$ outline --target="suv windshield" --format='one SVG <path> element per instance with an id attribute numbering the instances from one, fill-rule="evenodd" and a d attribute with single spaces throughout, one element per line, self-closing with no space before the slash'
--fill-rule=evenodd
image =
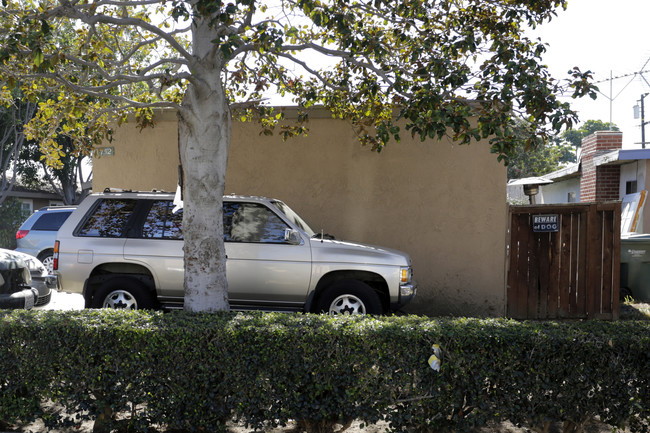
<path id="1" fill-rule="evenodd" d="M 311 237 L 315 235 L 315 233 L 303 219 L 297 214 L 288 206 L 284 203 L 278 200 L 274 200 L 270 202 L 279 210 L 296 226 L 302 230 Z"/>

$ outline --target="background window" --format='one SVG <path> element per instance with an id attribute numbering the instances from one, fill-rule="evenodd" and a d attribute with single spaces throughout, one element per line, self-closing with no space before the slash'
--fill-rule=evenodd
<path id="1" fill-rule="evenodd" d="M 30 199 L 19 199 L 21 203 L 21 208 L 24 214 L 27 215 L 31 215 L 33 212 L 33 201 Z"/>
<path id="2" fill-rule="evenodd" d="M 632 194 L 637 192 L 637 182 L 636 180 L 634 181 L 627 181 L 626 184 L 626 194 Z"/>

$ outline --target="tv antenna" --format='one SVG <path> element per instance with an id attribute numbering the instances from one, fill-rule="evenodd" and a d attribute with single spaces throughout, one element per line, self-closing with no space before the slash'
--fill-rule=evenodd
<path id="1" fill-rule="evenodd" d="M 648 86 L 650 86 L 650 84 L 643 74 L 649 72 L 650 72 L 650 69 L 645 69 L 650 61 L 650 56 L 643 66 L 640 71 L 621 75 L 614 77 L 610 69 L 610 78 L 594 82 L 594 84 L 597 84 L 609 81 L 609 96 L 599 90 L 598 93 L 599 93 L 609 100 L 610 110 L 610 120 L 609 118 L 610 128 L 613 123 L 612 121 L 613 101 L 639 76 L 645 81 Z M 623 87 L 614 97 L 613 93 L 613 81 L 616 79 L 629 78 L 627 77 L 631 77 L 630 79 Z"/>

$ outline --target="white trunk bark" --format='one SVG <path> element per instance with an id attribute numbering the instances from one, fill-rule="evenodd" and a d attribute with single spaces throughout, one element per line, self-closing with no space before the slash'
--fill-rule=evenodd
<path id="1" fill-rule="evenodd" d="M 225 311 L 229 309 L 226 273 L 226 259 L 223 238 L 223 226 L 222 207 L 232 123 L 231 113 L 221 79 L 221 66 L 219 57 L 214 53 L 213 34 L 207 25 L 198 25 L 193 32 L 194 51 L 197 61 L 192 70 L 194 78 L 187 91 L 179 115 L 179 150 L 183 173 L 183 223 L 185 270 L 184 274 L 185 310 L 197 312 Z"/>

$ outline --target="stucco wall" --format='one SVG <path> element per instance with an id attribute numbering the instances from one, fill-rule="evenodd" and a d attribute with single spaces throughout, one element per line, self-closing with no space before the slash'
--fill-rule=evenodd
<path id="1" fill-rule="evenodd" d="M 422 142 L 410 139 L 407 132 L 401 143 L 392 143 L 379 154 L 359 145 L 348 123 L 315 113 L 310 116 L 309 135 L 284 142 L 277 136 L 261 136 L 257 125 L 235 122 L 228 168 L 226 192 L 230 193 L 272 196 L 283 200 L 306 219 L 315 230 L 321 229 L 339 238 L 383 245 L 403 250 L 412 255 L 416 279 L 420 287 L 416 301 L 405 310 L 412 313 L 497 316 L 505 313 L 505 285 L 504 281 L 506 209 L 505 191 L 506 171 L 484 143 L 463 146 L 455 145 L 447 140 Z M 93 187 L 95 191 L 110 187 L 140 190 L 160 189 L 175 191 L 178 161 L 176 119 L 172 112 L 159 116 L 156 128 L 139 132 L 132 124 L 119 129 L 112 144 L 114 155 L 95 159 Z"/>

